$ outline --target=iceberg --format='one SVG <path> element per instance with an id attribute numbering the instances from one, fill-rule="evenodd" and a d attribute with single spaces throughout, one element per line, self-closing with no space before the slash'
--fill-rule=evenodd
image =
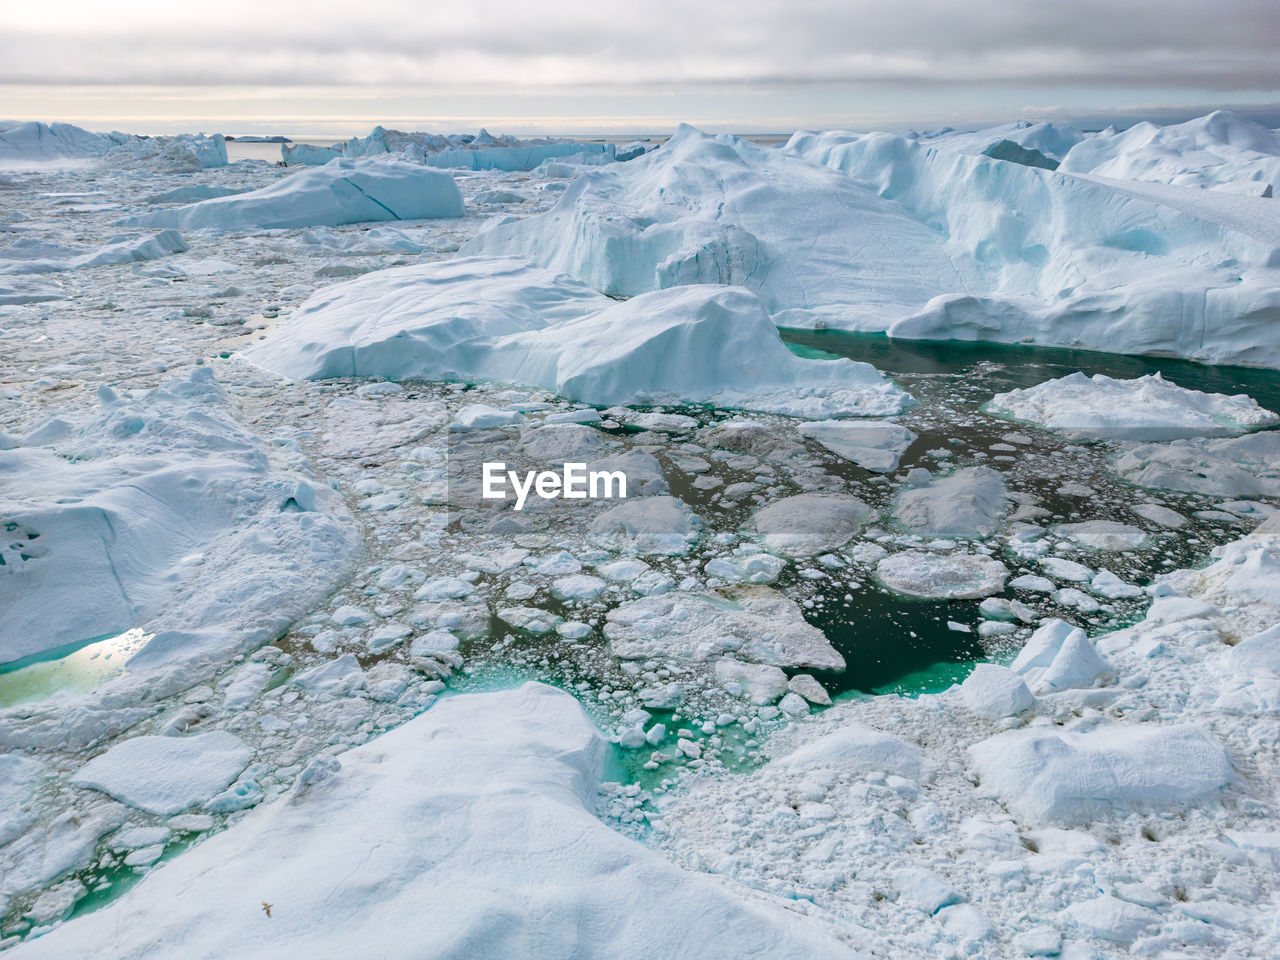
<path id="1" fill-rule="evenodd" d="M 757 296 L 741 288 L 698 286 L 656 292 L 619 304 L 578 282 L 515 258 L 464 257 L 456 260 L 381 271 L 319 291 L 265 341 L 244 351 L 248 361 L 294 379 L 369 376 L 392 379 L 497 380 L 547 388 L 573 400 L 604 406 L 619 404 L 698 403 L 803 416 L 889 415 L 901 411 L 910 398 L 868 364 L 845 360 L 816 360 L 797 357 L 782 342 Z"/>
<path id="2" fill-rule="evenodd" d="M 170 957 L 180 942 L 183 955 L 275 959 L 286 942 L 291 953 L 389 958 L 567 956 L 603 960 L 656 956 L 697 960 L 709 956 L 854 959 L 856 953 L 829 937 L 821 924 L 684 868 L 606 826 L 594 812 L 607 743 L 572 697 L 543 684 L 529 683 L 514 690 L 454 697 L 388 733 L 334 758 L 324 775 L 301 779 L 290 795 L 248 812 L 233 826 L 152 872 L 115 902 L 20 945 L 14 955 L 25 960 L 83 955 L 115 960 Z M 420 926 L 420 934 L 406 935 L 406 916 Z"/>
<path id="3" fill-rule="evenodd" d="M 463 217 L 463 197 L 451 175 L 411 163 L 393 159 L 343 160 L 295 173 L 259 190 L 206 200 L 184 206 L 132 216 L 119 221 L 119 225 L 244 231 L 338 225 L 361 222 Z"/>
<path id="4" fill-rule="evenodd" d="M 229 402 L 206 367 L 129 398 L 102 387 L 100 411 L 76 422 L 56 417 L 0 453 L 0 500 L 6 504 L 6 530 L 0 544 L 0 576 L 11 588 L 0 590 L 0 664 L 140 628 L 153 636 L 115 680 L 117 704 L 128 699 L 122 691 L 136 683 L 156 697 L 197 682 L 200 673 L 271 640 L 347 575 L 356 544 L 355 524 L 336 493 L 302 475 L 269 468 L 266 443 L 240 426 L 230 414 Z M 0 741 L 18 733 L 0 712 Z M 75 723 L 75 710 L 60 714 Z"/>
<path id="5" fill-rule="evenodd" d="M 1119 380 L 1100 374 L 1090 377 L 1080 371 L 1063 378 L 1046 381 L 1033 387 L 997 394 L 984 408 L 986 412 L 1035 424 L 1077 440 L 1166 441 L 1180 438 L 1233 436 L 1280 423 L 1280 417 L 1245 395 L 1212 394 L 1185 388 L 1162 378 L 1158 373 L 1131 380 Z"/>
<path id="6" fill-rule="evenodd" d="M 50 273 L 76 269 L 151 260 L 190 250 L 189 246 L 178 231 L 169 229 L 145 237 L 116 240 L 94 249 L 32 243 L 25 243 L 23 238 L 0 250 L 0 275 Z"/>
<path id="7" fill-rule="evenodd" d="M 570 275 L 611 296 L 627 297 L 679 285 L 710 283 L 746 286 L 760 296 L 777 325 L 887 332 L 894 337 L 1028 342 L 1131 353 L 1179 355 L 1219 363 L 1280 366 L 1280 352 L 1269 323 L 1280 306 L 1279 215 L 1247 197 L 1219 197 L 1226 205 L 1207 206 L 984 157 L 942 149 L 894 135 L 799 137 L 782 152 L 683 126 L 662 148 L 625 164 L 614 164 L 577 177 L 550 211 L 526 220 L 493 223 L 463 247 L 465 253 L 521 256 Z"/>

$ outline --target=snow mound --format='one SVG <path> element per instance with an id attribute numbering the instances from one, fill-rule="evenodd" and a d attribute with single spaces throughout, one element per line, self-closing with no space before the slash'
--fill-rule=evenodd
<path id="1" fill-rule="evenodd" d="M 916 438 L 915 434 L 899 424 L 874 421 L 867 422 L 826 420 L 798 425 L 799 434 L 815 441 L 837 455 L 873 472 L 889 472 L 895 470 L 903 453 Z"/>
<path id="2" fill-rule="evenodd" d="M 1280 423 L 1280 418 L 1244 394 L 1232 395 L 1207 393 L 1178 386 L 1157 373 L 1126 381 L 1097 374 L 1091 377 L 1079 372 L 1029 388 L 997 394 L 984 408 L 988 413 L 1034 423 L 1077 440 L 1113 440 L 1162 441 L 1182 438 L 1234 436 L 1254 429 Z"/>
<path id="3" fill-rule="evenodd" d="M 1231 780 L 1231 764 L 1221 745 L 1208 733 L 1190 724 L 1148 727 L 1108 724 L 1087 732 L 1057 732 L 1040 729 L 1013 731 L 974 744 L 967 750 L 984 792 L 1002 802 L 1016 817 L 1026 822 L 1081 823 L 1107 816 L 1122 816 L 1134 811 L 1186 805 L 1218 794 Z"/>
<path id="4" fill-rule="evenodd" d="M 80 420 L 53 419 L 0 454 L 0 502 L 4 503 L 5 534 L 0 543 L 0 577 L 12 587 L 0 590 L 0 664 L 138 628 L 155 635 L 118 676 L 96 692 L 117 704 L 183 689 L 236 655 L 266 643 L 332 590 L 348 572 L 357 541 L 350 513 L 328 486 L 269 467 L 267 443 L 240 427 L 206 366 L 133 397 L 119 397 L 105 387 L 100 391 L 101 410 Z M 0 712 L 0 738 L 39 734 L 35 721 L 10 728 Z M 59 722 L 78 723 L 74 710 L 49 713 Z"/>
<path id="5" fill-rule="evenodd" d="M 461 217 L 464 213 L 462 196 L 451 175 L 408 162 L 386 159 L 364 161 L 338 160 L 293 174 L 268 186 L 245 193 L 211 199 L 180 207 L 124 218 L 119 224 L 179 228 L 177 229 L 256 230 L 342 225 L 351 223 Z"/>
<path id="6" fill-rule="evenodd" d="M 1174 490 L 1215 496 L 1242 497 L 1280 497 L 1280 433 L 1270 431 L 1229 439 L 1178 440 L 1167 444 L 1147 444 L 1126 452 L 1117 462 L 1117 470 L 1122 477 L 1142 487 Z"/>
<path id="7" fill-rule="evenodd" d="M 899 496 L 895 512 L 895 519 L 914 535 L 931 537 L 987 538 L 1003 525 L 1006 505 L 1006 485 L 1002 473 L 987 467 L 979 466 L 960 469 L 945 477 L 930 479 L 925 485 L 903 491 Z"/>
<path id="8" fill-rule="evenodd" d="M 740 660 L 790 668 L 844 669 L 844 658 L 831 646 L 821 631 L 806 622 L 797 603 L 771 588 L 759 585 L 732 585 L 707 594 L 672 593 L 632 600 L 609 611 L 604 631 L 614 654 L 623 659 L 661 658 L 703 661 L 727 653 Z"/>
<path id="9" fill-rule="evenodd" d="M 784 346 L 758 298 L 743 289 L 700 286 L 657 292 L 620 304 L 563 275 L 557 275 L 515 258 L 469 258 L 381 271 L 319 291 L 264 342 L 245 351 L 246 359 L 274 372 L 297 378 L 374 376 L 393 379 L 488 379 L 540 386 L 574 400 L 605 406 L 614 404 L 703 403 L 805 416 L 876 415 L 898 412 L 910 398 L 869 365 L 852 361 L 801 359 Z"/>
<path id="10" fill-rule="evenodd" d="M 925 598 L 975 599 L 993 595 L 1001 591 L 1008 576 L 1008 570 L 1003 563 L 985 555 L 961 553 L 945 556 L 915 551 L 903 551 L 884 558 L 877 564 L 876 575 L 885 586 L 900 594 Z"/>
<path id="11" fill-rule="evenodd" d="M 1096 134 L 1081 141 L 1062 159 L 1061 171 L 1125 180 L 1153 181 L 1181 186 L 1229 190 L 1270 197 L 1280 188 L 1280 133 L 1222 110 L 1180 124 L 1161 126 L 1148 122 L 1138 123 L 1122 132 Z"/>
<path id="12" fill-rule="evenodd" d="M 172 816 L 204 803 L 230 785 L 248 764 L 253 752 L 237 737 L 223 730 L 186 737 L 141 736 L 121 741 L 80 768 L 71 778 L 72 785 L 101 791 L 131 806 L 159 816 Z"/>
<path id="13" fill-rule="evenodd" d="M 187 956 L 279 957 L 282 942 L 295 954 L 370 956 L 386 958 L 569 956 L 592 960 L 646 956 L 699 959 L 710 956 L 801 958 L 855 956 L 806 919 L 758 897 L 748 900 L 704 875 L 686 872 L 647 848 L 609 829 L 593 812 L 607 744 L 572 697 L 541 684 L 527 684 L 515 690 L 453 697 L 415 719 L 339 757 L 328 777 L 297 787 L 291 795 L 251 811 L 232 827 L 149 874 L 114 903 L 21 945 L 15 955 L 31 959 L 85 955 L 114 960 L 170 957 L 177 942 Z M 428 934 L 405 935 L 408 915 Z M 274 905 L 269 920 L 260 904 Z"/>

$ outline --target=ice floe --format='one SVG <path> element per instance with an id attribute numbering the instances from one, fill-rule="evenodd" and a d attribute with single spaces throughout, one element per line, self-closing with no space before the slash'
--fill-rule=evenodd
<path id="1" fill-rule="evenodd" d="M 983 554 L 960 553 L 943 555 L 914 551 L 904 551 L 887 556 L 876 564 L 876 575 L 885 586 L 900 594 L 926 598 L 975 599 L 993 595 L 1002 591 L 1009 571 L 1003 563 Z"/>
<path id="2" fill-rule="evenodd" d="M 894 515 L 898 523 L 913 534 L 930 537 L 986 538 L 996 532 L 1004 523 L 1007 490 L 1003 474 L 991 468 L 981 466 L 961 468 L 946 476 L 930 478 L 922 485 L 906 489 L 899 495 Z"/>
<path id="3" fill-rule="evenodd" d="M 1078 440 L 1164 441 L 1182 438 L 1235 436 L 1247 431 L 1280 423 L 1280 417 L 1245 395 L 1227 396 L 1184 388 L 1155 374 L 1132 380 L 1118 380 L 1099 374 L 1090 377 L 1081 372 L 1032 387 L 996 395 L 985 408 L 991 413 L 1033 423 Z"/>
<path id="4" fill-rule="evenodd" d="M 845 661 L 820 631 L 805 622 L 798 604 L 771 588 L 755 585 L 739 585 L 720 588 L 709 594 L 672 593 L 629 601 L 609 611 L 604 631 L 614 654 L 624 659 L 669 658 L 700 661 L 727 654 L 738 659 L 775 666 L 842 670 Z"/>

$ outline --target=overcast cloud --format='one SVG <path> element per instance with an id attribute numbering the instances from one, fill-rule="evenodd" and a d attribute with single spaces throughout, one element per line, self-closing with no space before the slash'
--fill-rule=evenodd
<path id="1" fill-rule="evenodd" d="M 254 89 L 395 90 L 405 94 L 459 91 L 519 94 L 546 91 L 634 96 L 699 91 L 847 86 L 850 90 L 900 88 L 1044 89 L 1048 88 L 1204 91 L 1209 98 L 1275 99 L 1280 87 L 1280 4 L 1273 0 L 1019 0 L 914 0 L 910 2 L 851 0 L 629 0 L 419 2 L 375 0 L 329 5 L 318 2 L 227 0 L 213 3 L 4 0 L 0 85 L 25 88 L 23 104 L 57 100 L 59 89 L 102 86 L 172 88 L 185 98 L 202 89 L 213 96 Z"/>

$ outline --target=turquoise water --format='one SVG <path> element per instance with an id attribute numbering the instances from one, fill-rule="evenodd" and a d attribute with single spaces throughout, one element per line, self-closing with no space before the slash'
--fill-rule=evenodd
<path id="1" fill-rule="evenodd" d="M 0 708 L 42 699 L 58 691 L 89 692 L 106 678 L 120 671 L 130 657 L 151 638 L 138 628 L 120 634 L 62 647 L 0 666 Z"/>

